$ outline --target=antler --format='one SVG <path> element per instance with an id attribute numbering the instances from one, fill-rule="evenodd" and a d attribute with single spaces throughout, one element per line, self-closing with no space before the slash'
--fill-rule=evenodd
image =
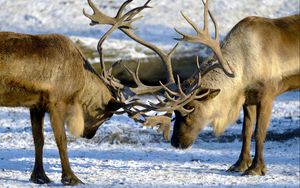
<path id="1" fill-rule="evenodd" d="M 148 5 L 150 1 L 149 0 L 142 6 L 135 8 L 124 13 L 125 7 L 133 0 L 128 0 L 122 4 L 118 12 L 115 17 L 108 16 L 103 13 L 93 4 L 91 0 L 88 0 L 89 5 L 93 9 L 94 13 L 90 15 L 83 10 L 84 15 L 91 19 L 91 25 L 102 24 L 112 25 L 111 27 L 101 38 L 98 43 L 97 49 L 100 55 L 100 61 L 102 69 L 102 73 L 101 77 L 108 86 L 110 86 L 112 91 L 117 99 L 127 104 L 123 107 L 123 111 L 119 111 L 114 113 L 127 113 L 130 117 L 147 125 L 160 124 L 164 132 L 164 137 L 169 137 L 169 130 L 164 127 L 171 122 L 171 115 L 174 110 L 178 110 L 185 114 L 190 113 L 195 109 L 186 109 L 183 107 L 194 99 L 205 97 L 206 94 L 198 96 L 197 93 L 201 83 L 200 69 L 198 72 L 193 81 L 185 86 L 181 85 L 181 82 L 179 76 L 177 76 L 177 85 L 173 76 L 172 63 L 172 56 L 175 52 L 179 44 L 178 42 L 170 52 L 166 53 L 161 49 L 153 44 L 145 41 L 133 33 L 132 23 L 142 17 L 136 17 L 140 12 L 146 8 L 150 8 Z M 139 77 L 139 69 L 140 65 L 138 62 L 135 72 L 125 66 L 125 68 L 133 78 L 137 86 L 136 88 L 129 88 L 132 93 L 139 95 L 149 93 L 154 93 L 160 90 L 164 89 L 164 101 L 157 96 L 158 103 L 145 104 L 136 99 L 126 99 L 126 95 L 131 95 L 126 92 L 127 87 L 121 84 L 120 81 L 113 77 L 111 69 L 107 71 L 103 60 L 102 45 L 109 35 L 118 29 L 119 29 L 129 37 L 135 41 L 155 52 L 161 59 L 168 73 L 168 80 L 167 84 L 162 84 L 160 81 L 160 86 L 148 86 L 142 83 Z M 159 112 L 167 112 L 167 115 L 152 117 L 147 116 L 146 113 L 153 110 Z M 146 121 L 140 121 L 138 116 L 143 116 Z M 142 110 L 136 108 L 141 106 Z M 198 57 L 197 62 L 199 68 Z"/>
<path id="2" fill-rule="evenodd" d="M 203 98 L 209 94 L 209 92 L 203 93 L 199 95 L 198 96 L 198 91 L 201 86 L 201 77 L 199 59 L 197 56 L 197 64 L 198 70 L 195 75 L 191 76 L 192 80 L 187 80 L 182 84 L 178 75 L 177 77 L 177 81 L 178 91 L 176 91 L 172 90 L 164 85 L 160 82 L 165 91 L 164 95 L 166 99 L 163 101 L 158 99 L 159 103 L 155 104 L 152 103 L 150 104 L 153 109 L 154 107 L 156 112 L 165 111 L 169 113 L 173 112 L 175 110 L 180 111 L 183 116 L 184 116 L 194 111 L 194 108 L 190 109 L 186 109 L 184 106 L 191 102 L 191 101 L 195 99 L 199 99 Z"/>
<path id="3" fill-rule="evenodd" d="M 224 71 L 227 76 L 233 77 L 236 75 L 235 74 L 232 68 L 223 57 L 220 46 L 219 41 L 219 30 L 218 25 L 214 17 L 209 10 L 209 0 L 206 0 L 206 3 L 202 0 L 203 5 L 205 6 L 204 11 L 204 25 L 203 29 L 200 29 L 195 22 L 194 22 L 189 18 L 182 12 L 181 13 L 184 18 L 193 28 L 196 32 L 198 34 L 194 36 L 185 34 L 176 29 L 174 30 L 181 35 L 183 37 L 177 40 L 197 43 L 201 43 L 208 46 L 209 47 L 213 50 L 218 59 L 220 64 L 220 68 Z M 210 35 L 208 27 L 208 14 L 212 20 L 214 24 L 215 30 L 215 39 L 213 39 Z M 230 70 L 230 72 L 224 68 L 224 66 L 225 62 L 226 62 Z"/>
<path id="4" fill-rule="evenodd" d="M 131 10 L 124 14 L 123 15 L 124 10 L 129 3 L 133 1 L 132 0 L 128 0 L 122 4 L 116 16 L 115 17 L 111 17 L 106 15 L 99 10 L 91 0 L 88 0 L 88 4 L 89 4 L 93 11 L 92 15 L 87 14 L 83 8 L 83 14 L 90 19 L 91 19 L 91 25 L 101 24 L 105 24 L 112 25 L 112 26 L 101 38 L 98 43 L 97 48 L 98 52 L 100 56 L 100 63 L 102 70 L 101 78 L 102 78 L 107 85 L 111 87 L 114 92 L 116 96 L 124 101 L 124 96 L 122 92 L 119 91 L 123 89 L 124 89 L 125 86 L 123 85 L 116 79 L 112 76 L 112 71 L 111 69 L 107 71 L 106 70 L 105 64 L 103 60 L 103 57 L 102 46 L 107 37 L 116 30 L 122 28 L 133 28 L 131 24 L 135 21 L 142 17 L 134 17 L 145 8 L 150 8 L 146 5 L 150 2 L 150 0 L 145 3 L 144 6 L 138 7 Z M 143 84 L 142 88 L 144 89 L 148 89 L 150 90 L 150 88 L 146 88 Z M 151 88 L 152 91 L 154 89 L 152 88 Z M 135 88 L 134 93 L 136 90 Z"/>
<path id="5" fill-rule="evenodd" d="M 142 17 L 136 17 L 140 12 L 146 8 L 150 8 L 148 5 L 150 1 L 149 0 L 142 6 L 133 9 L 124 14 L 124 10 L 127 5 L 132 2 L 132 0 L 128 0 L 122 4 L 116 16 L 112 17 L 108 16 L 103 13 L 93 4 L 91 0 L 87 0 L 94 12 L 92 16 L 88 14 L 83 9 L 83 14 L 92 20 L 91 25 L 102 24 L 113 25 L 101 38 L 98 43 L 97 49 L 100 55 L 100 62 L 102 70 L 102 77 L 106 84 L 110 85 L 114 90 L 118 89 L 119 90 L 125 87 L 111 75 L 111 70 L 106 71 L 105 64 L 103 61 L 102 48 L 103 43 L 111 33 L 118 29 L 125 33 L 128 37 L 145 46 L 157 53 L 162 60 L 163 63 L 166 68 L 168 75 L 168 84 L 175 83 L 171 62 L 171 57 L 174 53 L 178 46 L 178 42 L 175 46 L 169 53 L 165 53 L 165 52 L 154 45 L 141 39 L 132 32 L 133 28 L 132 23 Z M 129 89 L 138 95 L 148 93 L 153 93 L 163 89 L 161 86 L 148 86 L 143 84 L 140 80 L 138 74 L 139 65 L 138 65 L 135 73 L 126 67 L 125 67 L 128 72 L 133 76 L 134 80 L 138 87 Z"/>

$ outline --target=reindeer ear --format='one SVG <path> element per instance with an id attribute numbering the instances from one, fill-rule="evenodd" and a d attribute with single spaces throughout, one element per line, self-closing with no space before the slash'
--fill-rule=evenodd
<path id="1" fill-rule="evenodd" d="M 107 110 L 113 112 L 118 110 L 123 107 L 125 107 L 125 103 L 118 101 L 115 99 L 111 99 L 107 105 Z"/>
<path id="2" fill-rule="evenodd" d="M 197 94 L 197 96 L 199 96 L 204 95 L 202 98 L 198 99 L 195 99 L 199 101 L 204 101 L 209 100 L 214 98 L 219 94 L 221 90 L 219 89 L 214 89 L 204 88 L 200 90 Z M 203 94 L 208 93 L 207 95 L 206 95 Z"/>

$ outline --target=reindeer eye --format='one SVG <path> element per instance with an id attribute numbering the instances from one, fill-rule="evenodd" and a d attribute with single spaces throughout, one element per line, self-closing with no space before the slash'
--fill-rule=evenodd
<path id="1" fill-rule="evenodd" d="M 188 110 L 191 110 L 195 107 L 187 105 L 183 107 Z"/>

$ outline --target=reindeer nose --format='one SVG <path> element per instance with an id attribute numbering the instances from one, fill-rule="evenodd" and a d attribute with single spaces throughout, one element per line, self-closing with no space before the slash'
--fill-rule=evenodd
<path id="1" fill-rule="evenodd" d="M 84 130 L 84 132 L 82 136 L 81 135 L 82 138 L 91 139 L 95 136 L 97 129 L 92 129 L 94 130 Z"/>
<path id="2" fill-rule="evenodd" d="M 171 145 L 177 149 L 179 148 L 180 144 L 177 142 L 171 142 Z"/>
<path id="3" fill-rule="evenodd" d="M 171 145 L 177 149 L 181 149 L 184 150 L 190 148 L 192 146 L 193 142 L 189 143 L 191 142 L 183 142 L 179 140 L 179 138 L 172 136 L 171 141 Z"/>
<path id="4" fill-rule="evenodd" d="M 174 138 L 174 136 L 172 136 L 171 141 L 171 145 L 176 148 L 180 148 L 178 147 L 180 146 L 178 138 Z"/>

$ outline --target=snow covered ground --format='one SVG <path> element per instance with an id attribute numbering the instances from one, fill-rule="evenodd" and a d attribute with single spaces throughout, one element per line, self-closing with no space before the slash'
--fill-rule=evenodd
<path id="1" fill-rule="evenodd" d="M 234 186 L 243 187 L 247 186 L 266 187 L 299 187 L 300 181 L 300 101 L 300 92 L 296 91 L 280 96 L 274 104 L 272 119 L 265 147 L 265 159 L 268 170 L 267 175 L 263 177 L 243 177 L 236 173 L 230 173 L 224 172 L 237 160 L 241 146 L 240 136 L 241 128 L 241 120 L 232 126 L 219 138 L 214 137 L 210 128 L 205 129 L 191 149 L 183 151 L 172 148 L 169 143 L 163 141 L 162 136 L 153 129 L 141 127 L 124 115 L 120 116 L 114 116 L 99 129 L 95 137 L 91 140 L 68 138 L 69 155 L 72 167 L 78 177 L 86 183 L 85 187 L 167 187 Z M 0 31 L 10 31 L 28 33 L 61 33 L 69 36 L 92 48 L 96 48 L 97 40 L 107 27 L 89 27 L 89 20 L 82 15 L 82 7 L 91 12 L 85 0 L 16 0 L 12 1 L 0 0 Z M 34 151 L 28 110 L 21 108 L 2 108 L 0 110 L 0 187 L 43 187 L 28 182 L 34 161 Z M 199 23 L 202 23 L 202 6 L 200 0 L 153 0 L 150 5 L 155 8 L 145 11 L 143 20 L 137 22 L 137 34 L 149 41 L 157 43 L 165 49 L 170 48 L 175 42 L 171 39 L 177 36 L 173 30 L 174 26 L 190 33 L 190 29 L 178 12 L 182 10 Z M 242 18 L 251 15 L 274 17 L 284 16 L 299 13 L 299 0 L 241 0 L 237 1 L 223 0 L 212 0 L 210 7 L 219 23 L 222 38 Z M 46 118 L 45 133 L 45 153 L 44 157 L 45 169 L 49 177 L 54 181 L 50 186 L 61 186 L 60 179 L 61 171 L 58 153 L 48 118 Z M 120 58 L 130 58 L 145 57 L 148 51 L 127 39 L 121 33 L 116 32 L 105 45 L 105 50 L 116 53 Z M 111 15 L 115 13 L 117 7 L 124 1 L 102 0 L 93 0 L 106 12 Z M 182 45 L 181 50 L 195 51 L 197 45 Z M 130 7 L 140 5 L 145 1 L 135 0 Z"/>
<path id="2" fill-rule="evenodd" d="M 87 184 L 82 187 L 168 187 L 233 186 L 242 187 L 246 186 L 267 187 L 299 187 L 300 183 L 300 101 L 300 91 L 288 93 L 278 98 L 274 104 L 273 115 L 264 152 L 268 171 L 266 176 L 260 177 L 244 177 L 237 173 L 227 173 L 226 171 L 238 158 L 241 146 L 240 135 L 241 127 L 238 123 L 229 128 L 221 138 L 214 138 L 209 127 L 200 135 L 192 149 L 182 151 L 172 148 L 170 144 L 162 140 L 162 136 L 153 129 L 141 127 L 124 115 L 114 116 L 101 127 L 94 138 L 90 140 L 82 139 L 75 139 L 70 135 L 68 145 L 71 164 L 76 174 Z M 20 108 L 15 109 L 7 108 L 0 108 L 0 187 L 32 187 L 36 186 L 28 181 L 34 162 L 34 150 L 28 110 Z M 49 177 L 54 181 L 50 186 L 60 186 L 61 169 L 58 153 L 48 118 L 46 118 L 45 134 L 46 133 L 44 161 L 46 171 Z M 252 154 L 254 154 L 254 148 L 252 148 Z"/>

